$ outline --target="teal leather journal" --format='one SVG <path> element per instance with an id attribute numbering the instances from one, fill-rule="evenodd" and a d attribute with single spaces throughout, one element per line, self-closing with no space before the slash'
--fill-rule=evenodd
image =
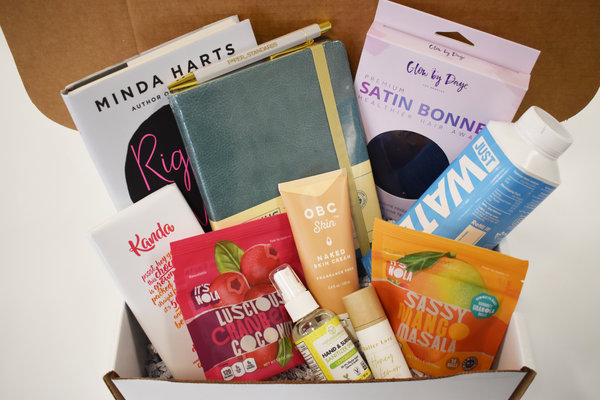
<path id="1" fill-rule="evenodd" d="M 296 52 L 261 62 L 189 89 L 168 96 L 179 127 L 212 226 L 215 230 L 267 216 L 285 212 L 278 190 L 278 184 L 343 168 L 349 172 L 350 192 L 356 206 L 353 215 L 357 246 L 363 249 L 372 239 L 373 220 L 381 216 L 345 46 L 341 41 L 320 41 Z M 361 238 L 360 229 L 369 238 Z"/>

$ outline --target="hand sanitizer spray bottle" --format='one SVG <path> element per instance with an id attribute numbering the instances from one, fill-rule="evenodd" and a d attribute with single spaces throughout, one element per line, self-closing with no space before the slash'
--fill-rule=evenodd
<path id="1" fill-rule="evenodd" d="M 293 339 L 296 346 L 303 356 L 317 380 L 357 380 L 372 379 L 372 373 L 337 317 L 332 311 L 319 308 L 311 293 L 306 289 L 293 270 L 288 264 L 284 264 L 270 273 L 270 278 L 283 300 L 286 308 L 295 324 L 293 331 Z"/>

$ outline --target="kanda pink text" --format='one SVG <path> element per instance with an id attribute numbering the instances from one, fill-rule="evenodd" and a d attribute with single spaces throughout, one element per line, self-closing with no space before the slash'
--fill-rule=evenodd
<path id="1" fill-rule="evenodd" d="M 131 240 L 128 242 L 130 247 L 129 251 L 132 252 L 138 256 L 141 256 L 141 252 L 147 252 L 153 250 L 156 246 L 156 242 L 167 237 L 171 233 L 175 230 L 174 225 L 166 224 L 162 227 L 160 223 L 157 223 L 157 229 L 153 232 L 146 238 L 142 238 L 137 234 L 135 234 L 135 243 Z"/>

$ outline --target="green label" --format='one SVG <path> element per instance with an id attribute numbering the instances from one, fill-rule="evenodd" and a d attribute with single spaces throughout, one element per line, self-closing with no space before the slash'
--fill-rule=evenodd
<path id="1" fill-rule="evenodd" d="M 471 310 L 474 316 L 479 319 L 482 319 L 490 317 L 495 314 L 499 307 L 498 300 L 494 296 L 482 293 L 473 298 L 471 302 Z"/>
<path id="2" fill-rule="evenodd" d="M 303 338 L 296 342 L 298 348 L 303 355 L 309 365 L 316 363 L 327 380 L 358 380 L 365 379 L 371 375 L 371 373 L 366 363 L 358 352 L 356 348 L 341 324 L 338 318 L 334 318 L 325 325 L 320 327 Z"/>

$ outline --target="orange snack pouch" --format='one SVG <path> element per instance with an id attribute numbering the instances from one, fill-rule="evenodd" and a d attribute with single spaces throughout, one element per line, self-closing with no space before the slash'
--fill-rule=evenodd
<path id="1" fill-rule="evenodd" d="M 402 350 L 410 367 L 432 376 L 447 376 L 467 371 L 489 370 L 506 330 L 522 289 L 529 263 L 504 254 L 402 227 L 376 219 L 374 227 L 372 258 L 372 282 L 380 298 L 397 339 L 402 345 Z"/>

